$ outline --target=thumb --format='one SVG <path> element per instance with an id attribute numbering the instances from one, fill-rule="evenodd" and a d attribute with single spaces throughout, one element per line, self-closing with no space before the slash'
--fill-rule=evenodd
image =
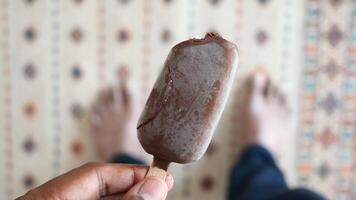
<path id="1" fill-rule="evenodd" d="M 165 198 L 168 191 L 168 187 L 166 183 L 158 177 L 150 176 L 151 177 L 147 177 L 143 180 L 130 189 L 125 195 L 123 199 L 124 200 L 161 200 Z"/>

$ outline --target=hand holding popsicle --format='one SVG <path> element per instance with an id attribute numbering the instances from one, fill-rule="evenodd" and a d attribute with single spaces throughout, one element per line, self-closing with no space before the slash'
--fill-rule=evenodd
<path id="1" fill-rule="evenodd" d="M 200 159 L 205 152 L 211 140 L 214 131 L 221 116 L 236 73 L 238 56 L 237 53 L 237 47 L 232 43 L 224 39 L 215 33 L 207 33 L 204 39 L 191 39 L 180 43 L 175 46 L 169 54 L 162 71 L 155 84 L 147 101 L 138 123 L 138 137 L 141 144 L 146 151 L 154 156 L 154 161 L 147 176 L 159 174 L 164 179 L 164 172 L 168 167 L 170 162 L 183 163 L 188 163 Z M 162 172 L 158 171 L 162 168 Z"/>
<path id="2" fill-rule="evenodd" d="M 213 33 L 208 33 L 204 39 L 193 39 L 180 43 L 173 48 L 167 59 L 162 72 L 156 82 L 138 124 L 138 137 L 145 150 L 154 156 L 154 160 L 147 173 L 147 167 L 141 166 L 118 164 L 109 164 L 95 163 L 84 165 L 52 180 L 30 191 L 17 199 L 96 199 L 103 197 L 122 199 L 165 199 L 167 192 L 173 185 L 173 178 L 166 171 L 171 162 L 186 163 L 198 160 L 205 152 L 209 144 L 224 107 L 235 76 L 237 65 L 237 49 L 234 44 Z"/>

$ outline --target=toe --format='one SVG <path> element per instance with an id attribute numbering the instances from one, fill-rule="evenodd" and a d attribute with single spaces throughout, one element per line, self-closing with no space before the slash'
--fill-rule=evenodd
<path id="1" fill-rule="evenodd" d="M 245 80 L 243 84 L 243 88 L 247 91 L 252 91 L 254 87 L 254 83 L 255 79 L 254 81 L 255 77 L 253 75 L 249 75 L 251 76 L 248 76 Z"/>
<path id="2" fill-rule="evenodd" d="M 243 103 L 249 102 L 253 93 L 254 87 L 254 76 L 249 76 L 245 78 L 241 84 L 241 85 L 238 86 L 238 93 L 239 95 L 237 96 L 239 100 L 239 101 L 243 101 Z"/>
<path id="3" fill-rule="evenodd" d="M 115 103 L 120 105 L 120 107 L 121 111 L 125 113 L 125 115 L 130 115 L 135 105 L 135 101 L 139 100 L 137 99 L 138 97 L 134 91 L 134 90 L 131 85 L 127 82 L 123 83 L 121 83 L 119 92 L 118 93 L 118 102 Z"/>
<path id="4" fill-rule="evenodd" d="M 129 84 L 130 76 L 129 70 L 125 67 L 121 67 L 119 70 L 119 72 L 118 76 L 119 80 L 120 100 L 124 108 L 127 108 L 131 102 L 131 92 L 129 87 L 130 83 Z"/>
<path id="5" fill-rule="evenodd" d="M 262 95 L 263 97 L 267 97 L 268 95 L 269 89 L 271 86 L 271 79 L 268 73 L 259 71 L 260 72 L 256 72 L 258 73 L 253 74 L 254 83 L 253 85 L 253 89 L 257 95 Z"/>
<path id="6" fill-rule="evenodd" d="M 271 97 L 270 98 L 273 103 L 274 101 L 275 106 L 283 113 L 288 115 L 290 112 L 290 106 L 288 101 L 287 94 L 280 88 L 276 86 L 275 85 L 273 89 L 272 87 L 272 91 L 273 95 L 271 93 Z"/>
<path id="7" fill-rule="evenodd" d="M 268 99 L 275 100 L 277 100 L 279 95 L 279 91 L 278 86 L 274 83 L 270 83 L 268 86 L 266 95 Z"/>
<path id="8" fill-rule="evenodd" d="M 263 90 L 262 91 L 263 97 L 268 98 L 270 96 L 272 89 L 271 91 L 272 87 L 271 81 L 269 78 L 263 86 Z"/>
<path id="9" fill-rule="evenodd" d="M 111 88 L 107 88 L 101 91 L 98 98 L 98 103 L 103 104 L 108 104 L 108 103 L 113 101 L 114 97 L 113 89 L 110 87 Z"/>
<path id="10" fill-rule="evenodd" d="M 257 71 L 252 73 L 248 76 L 247 77 L 243 83 L 242 87 L 246 94 L 255 94 L 260 95 L 267 96 L 267 91 L 270 86 L 271 80 L 270 82 L 270 77 L 267 72 L 263 71 Z"/>
<path id="11" fill-rule="evenodd" d="M 279 90 L 278 93 L 277 99 L 278 103 L 282 106 L 286 106 L 286 100 L 287 102 L 286 97 L 286 95 L 283 91 Z"/>

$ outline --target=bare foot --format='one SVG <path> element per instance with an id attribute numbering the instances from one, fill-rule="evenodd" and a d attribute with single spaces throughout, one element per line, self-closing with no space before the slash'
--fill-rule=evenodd
<path id="1" fill-rule="evenodd" d="M 286 96 L 277 85 L 274 84 L 266 72 L 256 72 L 248 77 L 243 83 L 239 93 L 240 97 L 239 124 L 240 125 L 239 130 L 241 130 L 240 140 L 241 150 L 251 145 L 257 144 L 261 144 L 271 151 L 274 155 L 278 156 L 278 150 L 284 145 L 286 132 L 289 130 L 290 112 L 289 107 L 287 103 Z"/>
<path id="2" fill-rule="evenodd" d="M 120 72 L 120 83 L 113 87 L 108 88 L 100 92 L 93 106 L 93 110 L 90 119 L 91 127 L 97 147 L 98 154 L 102 160 L 107 161 L 111 159 L 115 154 L 124 153 L 141 159 L 145 157 L 145 153 L 140 144 L 137 137 L 136 126 L 141 109 L 141 106 L 139 105 L 140 99 L 139 95 L 136 94 L 135 91 L 128 82 L 126 78 L 127 76 L 127 72 Z"/>

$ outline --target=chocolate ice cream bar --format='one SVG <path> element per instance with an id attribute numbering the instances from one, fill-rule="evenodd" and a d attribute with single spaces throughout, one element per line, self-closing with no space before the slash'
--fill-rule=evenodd
<path id="1" fill-rule="evenodd" d="M 215 129 L 224 109 L 235 75 L 238 63 L 238 55 L 236 45 L 224 39 L 216 33 L 207 33 L 203 39 L 191 39 L 180 43 L 173 47 L 166 60 L 162 71 L 155 83 L 139 120 L 137 128 L 139 140 L 145 150 L 154 156 L 156 163 L 161 163 L 159 168 L 166 168 L 165 163 L 175 162 L 178 163 L 187 163 L 198 160 L 205 152 L 210 142 Z"/>

